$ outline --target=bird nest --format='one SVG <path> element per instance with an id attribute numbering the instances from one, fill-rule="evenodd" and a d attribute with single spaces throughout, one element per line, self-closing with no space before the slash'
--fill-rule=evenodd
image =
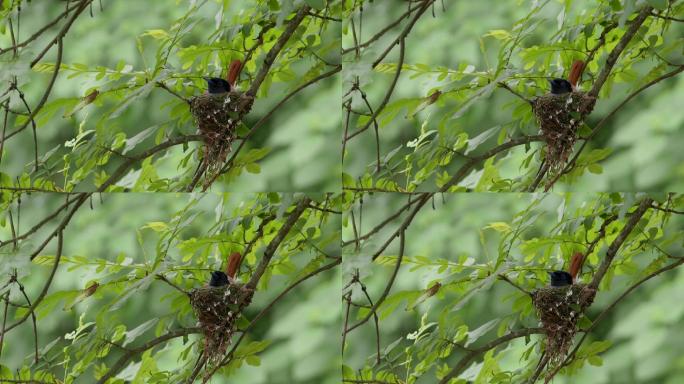
<path id="1" fill-rule="evenodd" d="M 585 116 L 591 112 L 596 101 L 595 97 L 589 96 L 583 92 L 572 92 L 561 94 L 547 94 L 534 100 L 532 106 L 546 144 L 546 153 L 545 160 L 549 162 L 551 174 L 556 174 L 562 170 L 566 163 L 578 136 L 578 131 Z"/>
<path id="2" fill-rule="evenodd" d="M 216 288 L 210 286 L 193 289 L 190 293 L 190 301 L 205 336 L 204 352 L 208 357 L 210 362 L 216 362 L 220 360 L 231 341 L 231 337 L 234 331 L 235 322 L 245 307 L 250 304 L 254 292 L 240 284 L 234 283 Z"/>
<path id="3" fill-rule="evenodd" d="M 208 175 L 212 175 L 219 172 L 228 154 L 231 150 L 231 145 L 236 136 L 237 128 L 243 118 L 250 110 L 254 99 L 241 92 L 233 91 L 223 94 L 204 94 L 190 98 L 190 110 L 193 115 L 199 131 L 204 138 L 205 149 L 203 157 Z"/>
<path id="4" fill-rule="evenodd" d="M 556 366 L 562 362 L 567 353 L 577 329 L 577 323 L 584 310 L 591 305 L 597 291 L 584 284 L 574 284 L 560 287 L 547 287 L 539 289 L 533 292 L 533 303 L 546 334 L 546 352 L 549 356 L 550 367 Z"/>

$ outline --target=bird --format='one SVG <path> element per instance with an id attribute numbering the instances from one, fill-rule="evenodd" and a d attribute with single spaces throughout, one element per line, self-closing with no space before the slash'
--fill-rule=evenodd
<path id="1" fill-rule="evenodd" d="M 242 62 L 236 59 L 231 62 L 228 69 L 227 79 L 224 79 L 216 77 L 202 77 L 207 82 L 208 86 L 207 93 L 214 95 L 218 95 L 227 93 L 234 89 L 236 80 L 238 79 L 240 72 L 242 68 Z"/>
<path id="2" fill-rule="evenodd" d="M 232 88 L 234 88 L 236 82 L 239 77 L 242 68 L 242 64 L 241 60 L 237 59 L 235 59 L 230 63 L 227 74 L 226 79 Z"/>
<path id="3" fill-rule="evenodd" d="M 572 65 L 568 76 L 568 80 L 560 78 L 555 78 L 549 81 L 551 88 L 551 94 L 562 94 L 577 91 L 577 86 L 581 77 L 585 64 L 582 60 L 575 60 Z"/>
<path id="4" fill-rule="evenodd" d="M 242 257 L 240 252 L 233 252 L 228 259 L 228 263 L 226 269 L 226 273 L 228 277 L 231 281 L 236 279 L 236 276 L 239 271 L 240 266 Z"/>
<path id="5" fill-rule="evenodd" d="M 568 272 L 560 270 L 556 270 L 549 273 L 551 279 L 549 284 L 553 287 L 561 287 L 569 285 L 572 285 L 573 281 L 572 276 Z"/>
<path id="6" fill-rule="evenodd" d="M 219 287 L 230 284 L 229 283 L 228 276 L 222 271 L 215 271 L 211 272 L 211 278 L 209 284 L 209 286 L 214 287 Z"/>
<path id="7" fill-rule="evenodd" d="M 584 255 L 580 252 L 575 252 L 572 257 L 571 260 L 569 268 L 569 272 L 574 282 L 579 274 L 580 274 L 581 270 L 584 260 Z"/>
<path id="8" fill-rule="evenodd" d="M 231 88 L 230 83 L 223 79 L 215 77 L 204 77 L 203 79 L 207 81 L 208 87 L 207 91 L 209 94 L 216 95 L 224 94 L 230 92 Z"/>
<path id="9" fill-rule="evenodd" d="M 228 261 L 225 272 L 218 270 L 212 271 L 209 286 L 214 287 L 219 287 L 230 284 L 234 283 L 236 278 L 242 256 L 240 252 L 234 252 L 228 257 Z"/>
<path id="10" fill-rule="evenodd" d="M 572 86 L 570 82 L 564 79 L 559 78 L 555 78 L 549 81 L 551 88 L 551 93 L 559 95 L 560 94 L 569 93 L 573 91 Z"/>

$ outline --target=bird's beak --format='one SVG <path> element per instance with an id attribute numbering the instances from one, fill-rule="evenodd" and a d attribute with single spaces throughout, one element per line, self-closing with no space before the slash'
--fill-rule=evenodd
<path id="1" fill-rule="evenodd" d="M 201 77 L 206 81 L 210 81 L 211 78 L 209 77 Z"/>

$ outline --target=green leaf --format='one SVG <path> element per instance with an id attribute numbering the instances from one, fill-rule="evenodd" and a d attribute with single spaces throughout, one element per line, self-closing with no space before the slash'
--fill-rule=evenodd
<path id="1" fill-rule="evenodd" d="M 490 228 L 495 230 L 498 232 L 507 233 L 511 231 L 512 230 L 509 224 L 508 224 L 504 222 L 494 222 L 484 227 L 486 229 Z"/>
<path id="2" fill-rule="evenodd" d="M 240 161 L 245 164 L 252 163 L 263 158 L 264 157 L 270 152 L 270 148 L 260 148 L 256 149 L 251 149 L 248 153 L 241 157 L 240 156 Z"/>
<path id="3" fill-rule="evenodd" d="M 139 99 L 147 96 L 154 87 L 154 82 L 149 82 L 130 93 L 124 101 L 118 105 L 111 111 L 110 115 L 110 119 L 120 116 L 123 111 L 127 109 L 133 102 Z"/>
<path id="4" fill-rule="evenodd" d="M 125 154 L 134 148 L 138 144 L 150 136 L 155 132 L 158 127 L 157 125 L 154 125 L 145 129 L 136 135 L 129 139 L 125 140 L 126 145 L 121 154 Z"/>
<path id="5" fill-rule="evenodd" d="M 601 165 L 596 163 L 592 163 L 594 164 L 589 164 L 587 168 L 588 171 L 594 174 L 601 174 L 603 171 L 603 169 Z"/>
<path id="6" fill-rule="evenodd" d="M 245 165 L 245 170 L 246 168 L 247 172 L 254 174 L 259 174 L 261 169 L 259 164 L 257 163 L 249 163 Z"/>
<path id="7" fill-rule="evenodd" d="M 657 9 L 662 10 L 666 10 L 668 5 L 667 2 L 667 0 L 646 0 L 647 3 L 651 6 Z"/>
<path id="8" fill-rule="evenodd" d="M 253 366 L 260 366 L 260 361 L 261 363 L 260 357 L 256 355 L 250 355 L 245 358 L 245 361 L 248 365 Z"/>
<path id="9" fill-rule="evenodd" d="M 498 30 L 492 30 L 484 35 L 486 37 L 490 36 L 493 37 L 498 40 L 506 40 L 511 39 L 511 35 L 508 31 L 500 29 L 496 29 Z"/>
<path id="10" fill-rule="evenodd" d="M 151 29 L 142 34 L 142 36 L 150 36 L 154 38 L 155 39 L 165 39 L 169 38 L 169 34 L 164 30 L 160 29 Z"/>
<path id="11" fill-rule="evenodd" d="M 142 229 L 149 228 L 156 232 L 160 232 L 168 230 L 168 226 L 167 223 L 163 222 L 150 222 L 141 228 L 144 228 Z"/>
<path id="12" fill-rule="evenodd" d="M 592 355 L 587 358 L 588 363 L 594 366 L 601 366 L 603 365 L 603 361 L 601 357 L 597 355 Z"/>
<path id="13" fill-rule="evenodd" d="M 472 331 L 468 332 L 468 338 L 465 344 L 466 347 L 470 345 L 476 341 L 491 330 L 495 328 L 498 323 L 501 320 L 497 318 L 489 321 Z"/>
<path id="14" fill-rule="evenodd" d="M 465 152 L 466 155 L 473 151 L 483 143 L 496 134 L 500 127 L 499 125 L 493 127 L 486 130 L 475 137 L 468 140 L 468 144 L 467 148 Z"/>
<path id="15" fill-rule="evenodd" d="M 151 328 L 156 324 L 159 319 L 154 317 L 153 319 L 147 321 L 135 328 L 130 331 L 126 332 L 125 337 L 123 344 L 124 347 L 132 342 L 139 336 Z"/>

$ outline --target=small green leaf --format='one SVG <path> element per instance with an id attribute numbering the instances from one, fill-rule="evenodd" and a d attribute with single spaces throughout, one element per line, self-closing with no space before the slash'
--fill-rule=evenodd
<path id="1" fill-rule="evenodd" d="M 149 228 L 156 232 L 160 232 L 163 231 L 168 230 L 168 226 L 166 223 L 162 222 L 151 222 L 142 227 L 143 228 Z"/>
<path id="2" fill-rule="evenodd" d="M 593 355 L 587 358 L 588 363 L 594 366 L 601 366 L 603 365 L 603 361 L 601 357 L 596 355 Z"/>
<path id="3" fill-rule="evenodd" d="M 603 170 L 602 166 L 596 163 L 594 163 L 589 165 L 588 164 L 587 170 L 588 168 L 588 171 L 594 174 L 600 174 L 604 171 Z"/>
<path id="4" fill-rule="evenodd" d="M 498 232 L 507 233 L 511 231 L 511 229 L 510 225 L 504 222 L 494 222 L 484 227 L 486 229 L 490 228 L 495 230 Z"/>
<path id="5" fill-rule="evenodd" d="M 511 38 L 511 36 L 509 32 L 505 30 L 499 29 L 495 30 L 492 30 L 484 35 L 485 37 L 489 36 L 493 37 L 498 40 L 507 40 Z"/>
<path id="6" fill-rule="evenodd" d="M 165 39 L 169 37 L 168 33 L 164 30 L 160 29 L 151 29 L 142 34 L 142 36 L 150 36 L 154 38 L 155 39 Z"/>
<path id="7" fill-rule="evenodd" d="M 256 355 L 250 355 L 245 358 L 246 363 L 251 366 L 260 366 L 260 361 L 261 363 L 260 357 Z"/>
<path id="8" fill-rule="evenodd" d="M 249 163 L 245 165 L 245 170 L 246 168 L 247 172 L 254 174 L 259 174 L 260 172 L 260 165 L 257 163 Z"/>
<path id="9" fill-rule="evenodd" d="M 313 8 L 319 10 L 323 10 L 325 7 L 325 0 L 305 0 L 306 3 Z"/>
<path id="10" fill-rule="evenodd" d="M 647 3 L 651 6 L 657 9 L 662 10 L 666 10 L 667 8 L 667 0 L 646 0 Z"/>

